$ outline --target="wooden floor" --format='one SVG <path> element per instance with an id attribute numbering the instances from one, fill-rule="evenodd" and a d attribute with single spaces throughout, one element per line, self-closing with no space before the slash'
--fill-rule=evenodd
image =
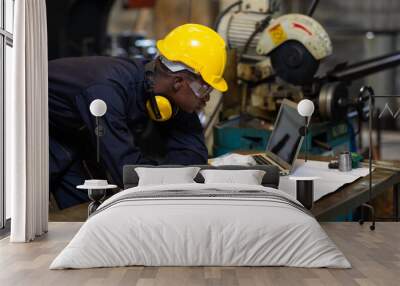
<path id="1" fill-rule="evenodd" d="M 43 237 L 29 244 L 10 244 L 7 237 L 0 241 L 0 286 L 35 285 L 69 286 L 98 285 L 138 285 L 142 286 L 163 285 L 171 286 L 188 285 L 225 285 L 229 286 L 240 285 L 252 286 L 271 285 L 369 285 L 380 285 L 385 286 L 400 285 L 400 224 L 395 222 L 377 223 L 377 228 L 373 233 L 369 230 L 368 225 L 360 226 L 356 223 L 322 223 L 324 228 L 351 262 L 354 268 L 348 270 L 334 269 L 311 269 L 280 267 L 132 267 L 77 270 L 47 270 L 51 262 L 78 230 L 82 223 L 60 222 L 62 223 L 50 223 L 49 233 Z"/>

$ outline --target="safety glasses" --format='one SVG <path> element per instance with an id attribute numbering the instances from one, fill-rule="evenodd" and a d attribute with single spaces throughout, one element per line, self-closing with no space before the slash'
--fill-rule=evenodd
<path id="1" fill-rule="evenodd" d="M 203 83 L 198 82 L 200 81 L 194 80 L 189 83 L 189 86 L 195 95 L 199 98 L 203 98 L 207 96 L 213 89 L 212 87 L 207 84 Z"/>
<path id="2" fill-rule="evenodd" d="M 196 79 L 194 79 L 190 80 L 189 85 L 193 92 L 197 97 L 202 98 L 208 95 L 213 89 L 210 85 L 207 84 L 200 78 Z M 168 68 L 171 72 L 186 71 L 190 72 L 194 77 L 198 77 L 199 75 L 198 73 L 189 67 L 183 64 L 178 62 L 174 62 L 170 61 L 164 57 L 159 55 L 159 59 L 164 66 Z"/>

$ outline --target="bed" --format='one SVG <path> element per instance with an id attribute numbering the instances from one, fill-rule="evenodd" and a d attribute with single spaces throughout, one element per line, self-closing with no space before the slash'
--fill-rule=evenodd
<path id="1" fill-rule="evenodd" d="M 72 240 L 50 265 L 50 269 L 110 267 L 137 265 L 152 266 L 276 266 L 350 268 L 350 264 L 343 254 L 330 239 L 312 215 L 294 198 L 277 189 L 279 182 L 279 171 L 273 166 L 253 166 L 266 172 L 260 185 L 205 183 L 201 175 L 197 175 L 194 183 L 145 186 L 138 186 L 138 176 L 135 171 L 136 165 L 124 167 L 124 184 L 126 189 L 106 200 L 86 222 Z M 224 166 L 217 169 L 248 169 L 250 167 Z M 199 166 L 203 170 L 217 167 Z"/>

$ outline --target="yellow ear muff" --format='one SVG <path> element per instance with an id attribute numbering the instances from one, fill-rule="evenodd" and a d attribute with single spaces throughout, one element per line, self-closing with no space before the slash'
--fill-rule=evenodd
<path id="1" fill-rule="evenodd" d="M 164 121 L 169 120 L 172 116 L 173 111 L 172 108 L 171 104 L 167 98 L 163 96 L 158 96 L 158 94 L 155 98 L 158 108 L 160 112 L 161 118 L 157 119 L 152 108 L 150 100 L 147 100 L 146 105 L 147 110 L 149 115 L 152 120 L 161 122 Z"/>

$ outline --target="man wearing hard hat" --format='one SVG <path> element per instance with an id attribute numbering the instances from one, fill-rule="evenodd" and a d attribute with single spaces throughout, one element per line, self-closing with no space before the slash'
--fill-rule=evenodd
<path id="1" fill-rule="evenodd" d="M 222 76 L 226 62 L 226 53 L 224 40 L 214 31 L 208 27 L 196 24 L 187 24 L 177 27 L 156 44 L 160 54 L 156 59 L 146 64 L 136 61 L 120 58 L 100 57 L 65 58 L 49 62 L 49 110 L 50 132 L 50 188 L 60 208 L 64 208 L 87 201 L 87 194 L 76 189 L 88 176 L 86 161 L 90 161 L 95 151 L 96 136 L 94 131 L 96 127 L 96 119 L 90 114 L 89 107 L 93 100 L 101 98 L 107 105 L 107 111 L 101 120 L 105 132 L 100 141 L 100 163 L 117 185 L 122 186 L 122 169 L 125 164 L 206 164 L 207 154 L 202 127 L 196 112 L 204 107 L 213 89 L 223 92 L 227 90 L 227 85 Z M 150 137 L 144 140 L 150 125 L 157 131 L 158 137 Z M 154 153 L 147 150 L 150 145 L 156 146 Z"/>

